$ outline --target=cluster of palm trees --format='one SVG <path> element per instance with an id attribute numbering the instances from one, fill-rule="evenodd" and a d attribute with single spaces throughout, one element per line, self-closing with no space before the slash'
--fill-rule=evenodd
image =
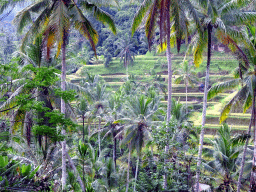
<path id="1" fill-rule="evenodd" d="M 196 183 L 196 191 L 199 191 L 199 184 L 204 134 L 204 129 L 206 118 L 207 99 L 211 58 L 212 37 L 213 35 L 222 43 L 228 46 L 234 52 L 238 55 L 241 60 L 239 67 L 239 72 L 241 79 L 244 74 L 251 75 L 249 71 L 250 67 L 255 65 L 255 40 L 250 39 L 255 32 L 255 30 L 250 22 L 256 21 L 256 14 L 247 8 L 248 4 L 254 6 L 253 1 L 245 0 L 240 1 L 232 0 L 152 0 L 145 0 L 141 5 L 134 19 L 132 27 L 132 35 L 146 16 L 147 20 L 145 26 L 146 35 L 150 49 L 155 42 L 159 44 L 162 50 L 166 49 L 166 53 L 168 65 L 168 100 L 166 118 L 167 126 L 171 119 L 172 103 L 172 82 L 171 43 L 175 43 L 179 52 L 183 38 L 189 43 L 188 50 L 188 54 L 192 49 L 194 56 L 194 62 L 196 66 L 201 65 L 203 58 L 203 53 L 207 48 L 207 61 L 202 118 L 202 124 L 199 144 Z M 103 23 L 108 25 L 111 30 L 116 34 L 116 29 L 113 20 L 109 14 L 100 9 L 100 4 L 107 6 L 117 3 L 110 1 L 106 2 L 98 1 L 85 1 L 79 0 L 71 1 L 54 0 L 56 1 L 37 1 L 20 11 L 14 20 L 20 33 L 28 23 L 32 23 L 23 39 L 21 47 L 21 55 L 26 56 L 27 50 L 27 43 L 40 39 L 40 54 L 39 58 L 45 57 L 45 62 L 49 65 L 53 52 L 57 58 L 61 52 L 62 69 L 61 72 L 61 88 L 64 92 L 69 85 L 66 81 L 66 48 L 68 44 L 68 39 L 70 31 L 73 27 L 88 39 L 96 55 L 96 47 L 98 36 L 96 31 L 83 12 L 87 11 L 92 13 L 94 17 Z M 125 137 L 122 141 L 123 145 L 128 144 L 129 154 L 134 147 L 138 155 L 136 170 L 140 161 L 142 147 L 144 144 L 144 137 L 147 135 L 149 120 L 156 113 L 159 100 L 146 89 L 146 95 L 137 95 L 129 100 L 124 117 L 129 117 L 132 119 L 124 119 L 130 125 L 124 129 L 121 121 L 119 101 L 121 96 L 117 95 L 113 96 L 112 106 L 109 112 L 109 118 L 105 117 L 105 110 L 103 101 L 104 89 L 104 85 L 100 85 L 94 86 L 89 84 L 89 86 L 81 87 L 76 87 L 79 91 L 88 93 L 85 95 L 86 101 L 81 100 L 80 105 L 80 111 L 83 121 L 88 117 L 88 127 L 90 124 L 86 102 L 94 102 L 93 115 L 97 117 L 98 121 L 98 150 L 99 156 L 102 152 L 101 137 L 102 130 L 100 125 L 103 119 L 108 122 L 111 131 L 106 136 L 111 133 L 114 143 L 119 134 Z M 67 153 L 66 142 L 64 139 L 61 143 L 62 147 L 62 184 L 63 190 L 66 185 L 66 158 L 70 158 L 70 165 L 75 169 L 74 163 Z M 252 91 L 247 93 L 245 99 L 245 110 L 254 102 L 254 84 L 249 86 L 250 81 L 246 78 L 242 79 L 246 82 L 238 93 L 243 94 L 252 87 Z M 61 97 L 60 106 L 61 114 L 67 115 L 69 105 Z M 232 104 L 236 103 L 241 96 L 237 95 L 224 110 L 223 114 L 227 114 Z M 251 191 L 255 188 L 256 179 L 256 174 L 252 171 L 251 180 Z M 47 96 L 47 89 L 41 99 L 51 109 L 50 102 Z M 166 141 L 165 153 L 169 154 L 169 134 L 166 134 Z M 167 188 L 167 172 L 164 178 L 164 188 Z M 221 91 L 228 87 L 225 85 L 214 90 Z M 29 113 L 25 112 L 23 118 L 31 118 Z M 127 171 L 127 191 L 129 184 L 129 171 Z M 159 30 L 159 39 L 155 38 L 155 31 Z M 41 66 L 40 60 L 36 60 L 33 64 Z M 244 42 L 244 46 L 246 51 L 241 48 L 239 42 Z M 116 154 L 114 151 L 113 157 L 116 167 Z M 15 94 L 22 91 L 22 84 Z M 250 28 L 250 33 L 246 34 L 244 30 Z M 13 2 L 9 1 L 4 4 L 5 7 Z M 256 166 L 256 159 L 254 156 L 253 166 Z M 83 184 L 79 178 L 82 189 L 84 189 Z M 119 56 L 126 61 L 126 56 Z M 230 83 L 231 87 L 235 87 L 234 83 Z M 61 133 L 65 136 L 65 128 Z M 135 174 L 135 183 L 136 185 L 137 174 Z M 28 131 L 31 125 L 26 125 Z M 5 105 L 1 109 L 9 106 Z M 94 90 L 97 94 L 93 95 Z M 253 82 L 254 76 L 251 77 Z M 16 115 L 13 117 L 21 117 Z M 251 123 L 255 124 L 255 120 Z"/>

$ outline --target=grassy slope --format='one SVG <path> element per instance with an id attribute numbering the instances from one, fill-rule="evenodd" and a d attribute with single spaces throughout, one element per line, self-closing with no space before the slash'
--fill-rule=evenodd
<path id="1" fill-rule="evenodd" d="M 136 56 L 133 66 L 129 66 L 129 75 L 135 75 L 137 80 L 143 82 L 147 82 L 153 79 L 153 76 L 149 74 L 156 74 L 167 70 L 166 65 L 166 58 L 164 55 L 160 56 L 161 55 L 156 56 L 151 53 L 147 53 L 149 54 Z M 87 65 L 78 71 L 78 75 L 84 69 L 92 74 L 96 74 L 100 75 L 107 81 L 109 85 L 108 89 L 111 90 L 115 89 L 122 85 L 126 78 L 125 69 L 118 59 L 113 59 L 109 68 L 105 68 L 103 64 L 91 65 Z M 211 74 L 210 78 L 211 84 L 222 81 L 232 78 L 232 70 L 236 68 L 239 63 L 230 55 L 215 52 L 212 57 L 212 61 L 210 70 Z M 214 100 L 210 101 L 207 112 L 207 119 L 208 121 L 206 127 L 209 128 L 215 128 L 219 127 L 218 120 L 221 110 L 227 101 L 231 98 L 233 94 L 224 93 Z M 174 92 L 174 96 L 181 99 L 183 101 L 185 96 L 184 85 L 182 84 L 179 85 L 173 84 Z M 195 101 L 193 102 L 194 98 L 200 101 L 202 98 L 203 94 L 196 90 L 189 93 L 188 97 L 193 100 L 188 103 L 191 105 L 203 105 Z M 172 58 L 173 66 L 174 70 L 178 69 L 183 60 L 183 55 L 173 55 Z M 201 113 L 196 111 L 191 119 L 194 121 L 195 125 L 199 126 L 201 121 Z M 203 76 L 205 71 L 206 63 L 205 57 L 203 62 L 196 70 L 199 74 L 199 75 Z M 231 118 L 240 119 L 248 118 L 248 114 L 233 113 Z M 81 79 L 77 74 L 69 75 L 69 79 Z M 245 125 L 234 125 L 234 129 L 246 129 Z M 161 75 L 161 77 L 165 79 L 164 83 L 167 84 L 167 75 Z M 204 77 L 200 78 L 200 83 L 204 83 Z M 187 58 L 190 60 L 193 58 L 191 56 Z M 162 103 L 166 103 L 164 100 Z M 173 52 L 175 53 L 175 49 Z M 158 67 L 154 66 L 157 65 Z"/>

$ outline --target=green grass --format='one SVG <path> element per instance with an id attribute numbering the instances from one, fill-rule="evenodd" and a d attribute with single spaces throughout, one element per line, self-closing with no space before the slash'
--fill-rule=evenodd
<path id="1" fill-rule="evenodd" d="M 140 75 L 148 74 L 154 67 L 157 62 L 158 58 L 159 59 L 166 61 L 166 57 L 164 56 L 155 56 L 151 53 L 147 53 L 146 55 L 140 55 L 135 57 L 135 60 L 133 65 L 129 67 L 128 72 L 129 70 L 129 74 Z M 105 68 L 103 64 L 93 65 L 87 65 L 82 68 L 87 69 L 90 73 L 95 74 L 106 74 L 121 73 L 125 74 L 125 69 L 118 58 L 116 59 L 114 58 L 109 67 Z M 211 69 L 210 67 L 211 72 L 219 72 L 219 69 L 224 70 L 230 71 L 230 69 L 234 69 L 237 65 L 237 61 L 235 59 L 231 59 L 230 56 L 224 55 L 217 55 L 216 57 L 214 52 L 211 64 Z M 173 69 L 178 68 L 180 64 L 183 60 L 183 55 L 177 55 L 179 56 L 174 56 L 172 57 L 173 65 Z M 204 72 L 206 67 L 206 57 L 204 57 L 204 62 L 197 68 L 196 69 L 197 72 Z M 162 69 L 160 66 L 153 70 L 157 73 L 168 69 Z M 189 55 L 188 59 L 192 59 L 191 55 L 190 57 Z M 176 50 L 173 50 L 175 55 Z"/>

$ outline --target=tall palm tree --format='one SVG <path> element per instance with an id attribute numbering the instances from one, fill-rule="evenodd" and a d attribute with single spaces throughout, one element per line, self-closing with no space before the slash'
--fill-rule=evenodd
<path id="1" fill-rule="evenodd" d="M 237 191 L 240 191 L 241 186 L 241 182 L 244 168 L 245 158 L 250 135 L 251 135 L 251 127 L 253 126 L 255 130 L 255 95 L 256 91 L 255 87 L 256 87 L 255 83 L 256 63 L 256 57 L 255 50 L 256 52 L 255 37 L 255 26 L 248 25 L 246 30 L 244 27 L 244 31 L 249 31 L 243 35 L 243 38 L 238 40 L 243 43 L 240 49 L 246 57 L 246 60 L 243 59 L 239 53 L 240 52 L 235 52 L 239 59 L 239 67 L 235 70 L 236 74 L 235 79 L 225 82 L 219 83 L 213 86 L 209 91 L 208 95 L 208 99 L 212 98 L 217 95 L 217 94 L 226 90 L 230 90 L 238 88 L 238 92 L 236 94 L 226 105 L 223 109 L 221 113 L 220 119 L 220 123 L 225 121 L 233 107 L 239 103 L 243 103 L 243 110 L 244 114 L 251 106 L 251 118 L 250 123 L 248 129 L 248 137 L 245 144 L 244 149 L 240 172 L 239 179 L 238 177 Z M 252 170 L 251 181 L 251 191 L 255 185 L 254 183 L 255 179 L 253 171 Z M 254 150 L 256 147 L 254 145 Z M 255 160 L 252 161 L 255 163 Z"/>
<path id="2" fill-rule="evenodd" d="M 226 0 L 227 1 L 213 0 L 208 0 L 204 1 L 198 0 L 193 1 L 198 4 L 198 11 L 201 16 L 201 23 L 203 30 L 198 30 L 198 33 L 194 37 L 192 42 L 196 42 L 194 48 L 194 62 L 197 67 L 202 61 L 204 59 L 202 54 L 206 46 L 207 48 L 207 59 L 206 74 L 204 90 L 203 106 L 202 117 L 202 124 L 200 138 L 198 154 L 198 158 L 196 180 L 196 191 L 200 190 L 199 189 L 199 183 L 200 173 L 201 159 L 203 146 L 204 132 L 204 128 L 206 120 L 207 96 L 208 89 L 209 83 L 209 72 L 211 60 L 212 35 L 215 34 L 218 39 L 223 43 L 233 47 L 237 50 L 240 51 L 240 50 L 237 44 L 233 39 L 239 35 L 238 30 L 233 27 L 242 25 L 246 22 L 255 19 L 255 13 L 244 11 L 240 8 L 246 5 L 244 1 L 238 5 L 236 1 Z M 244 55 L 241 56 L 244 57 Z"/>
<path id="3" fill-rule="evenodd" d="M 122 118 L 124 117 L 122 113 L 122 98 L 123 96 L 119 89 L 115 94 L 110 97 L 108 108 L 109 108 L 109 111 L 106 115 L 104 119 L 106 120 L 106 123 L 103 130 L 101 131 L 106 131 L 105 135 L 104 135 L 103 139 L 106 137 L 111 136 L 113 141 L 113 155 L 114 167 L 116 170 L 116 162 L 117 156 L 116 154 L 117 140 L 116 136 L 119 132 L 123 130 L 123 122 Z"/>
<path id="4" fill-rule="evenodd" d="M 129 158 L 130 160 L 131 150 L 136 149 L 137 153 L 137 160 L 135 177 L 134 192 L 136 187 L 136 182 L 138 175 L 138 168 L 140 160 L 141 154 L 141 150 L 146 141 L 150 139 L 150 133 L 149 129 L 150 125 L 150 120 L 154 114 L 155 114 L 158 109 L 158 104 L 160 103 L 154 103 L 152 99 L 144 95 L 140 95 L 129 99 L 127 107 L 128 107 L 128 111 L 127 111 L 131 118 L 130 121 L 130 125 L 128 125 L 125 129 L 125 137 L 122 141 L 122 145 L 127 144 L 129 145 Z M 126 191 L 128 191 L 129 183 L 127 183 L 127 186 Z M 128 161 L 128 169 L 129 167 L 130 161 L 129 163 Z M 129 182 L 129 179 L 126 180 Z M 127 175 L 128 177 L 128 172 Z"/>
<path id="5" fill-rule="evenodd" d="M 24 50 L 25 45 L 28 40 L 33 39 L 39 32 L 43 33 L 45 38 L 47 50 L 47 56 L 49 57 L 50 50 L 56 43 L 57 49 L 57 57 L 62 50 L 62 60 L 61 87 L 62 91 L 66 91 L 66 48 L 68 41 L 68 36 L 70 29 L 71 24 L 83 35 L 88 39 L 96 55 L 96 50 L 95 46 L 97 42 L 98 38 L 97 32 L 92 26 L 79 7 L 79 3 L 86 10 L 92 12 L 95 18 L 104 23 L 108 23 L 111 29 L 115 34 L 116 31 L 114 23 L 110 15 L 103 11 L 97 6 L 87 1 L 76 2 L 72 1 L 63 0 L 52 1 L 46 0 L 48 1 L 42 1 L 36 2 L 22 10 L 16 17 L 16 21 L 18 26 L 18 31 L 21 32 L 26 24 L 28 22 L 32 21 L 31 17 L 31 13 L 35 12 L 40 14 L 38 16 L 23 39 L 21 50 Z M 66 183 L 66 151 L 66 142 L 65 139 L 62 143 L 63 152 L 62 153 L 62 186 L 64 190 Z M 65 102 L 61 97 L 61 111 L 64 115 L 66 112 L 66 107 Z M 65 135 L 65 129 L 63 129 L 63 135 Z"/>
<path id="6" fill-rule="evenodd" d="M 132 30 L 132 36 L 137 29 L 145 16 L 147 19 L 145 26 L 145 30 L 148 41 L 149 48 L 151 48 L 153 41 L 154 34 L 156 27 L 157 22 L 159 25 L 160 38 L 159 40 L 161 47 L 166 49 L 166 54 L 168 65 L 168 90 L 167 113 L 167 124 L 170 120 L 171 115 L 172 95 L 172 73 L 171 50 L 171 42 L 170 44 L 171 36 L 171 31 L 176 33 L 172 33 L 172 36 L 175 36 L 176 40 L 177 48 L 178 52 L 180 51 L 181 41 L 184 36 L 187 37 L 189 36 L 188 23 L 189 23 L 186 15 L 186 10 L 189 10 L 189 12 L 195 19 L 197 26 L 200 26 L 197 14 L 193 6 L 189 0 L 144 0 L 136 14 L 133 21 Z M 167 137 L 167 144 L 165 150 L 167 155 L 169 150 L 168 141 L 168 134 Z M 167 186 L 167 181 L 165 178 L 164 185 L 165 190 Z M 156 21 L 159 17 L 159 22 Z M 171 26 L 171 21 L 173 23 Z M 168 130 L 169 133 L 169 127 Z"/>

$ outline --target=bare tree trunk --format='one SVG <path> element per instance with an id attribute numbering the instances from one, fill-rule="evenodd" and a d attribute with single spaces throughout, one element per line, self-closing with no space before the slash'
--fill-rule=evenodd
<path id="1" fill-rule="evenodd" d="M 245 162 L 245 159 L 247 151 L 247 147 L 249 142 L 250 137 L 249 137 L 251 134 L 251 130 L 252 122 L 254 121 L 255 115 L 255 94 L 253 97 L 253 101 L 251 114 L 251 118 L 248 130 L 248 137 L 245 144 L 243 153 L 241 165 L 240 172 L 237 185 L 237 192 L 240 192 L 241 184 L 241 182 L 243 174 Z"/>
<path id="2" fill-rule="evenodd" d="M 134 190 L 133 191 L 135 192 L 136 190 L 136 183 L 138 175 L 139 164 L 140 158 L 138 154 L 136 168 L 135 177 Z"/>
<path id="3" fill-rule="evenodd" d="M 62 91 L 65 91 L 66 89 L 66 55 L 66 48 L 65 41 L 62 46 L 62 66 L 61 83 L 61 87 Z M 61 144 L 62 146 L 62 190 L 64 190 L 66 185 L 67 172 L 66 171 L 66 142 L 64 139 Z M 66 110 L 65 101 L 61 98 L 61 114 L 62 112 L 65 116 Z M 62 134 L 65 135 L 66 133 L 64 127 L 62 130 Z"/>
<path id="4" fill-rule="evenodd" d="M 188 91 L 187 85 L 188 87 L 187 82 L 185 82 L 186 96 L 186 113 L 188 113 L 187 99 Z M 186 81 L 186 80 L 185 79 L 185 81 Z"/>
<path id="5" fill-rule="evenodd" d="M 200 170 L 201 162 L 203 145 L 204 135 L 204 128 L 206 120 L 206 116 L 207 100 L 208 89 L 209 81 L 209 73 L 211 58 L 211 39 L 212 27 L 211 23 L 209 24 L 208 25 L 208 52 L 207 63 L 206 74 L 204 92 L 203 106 L 202 117 L 202 124 L 200 138 L 198 156 L 197 168 L 196 177 L 196 192 L 199 192 L 199 188 Z"/>
<path id="6" fill-rule="evenodd" d="M 90 136 L 90 132 L 91 122 L 88 117 L 88 136 Z"/>
<path id="7" fill-rule="evenodd" d="M 165 147 L 165 153 L 167 157 L 168 152 L 169 154 L 169 131 L 170 131 L 168 126 L 170 119 L 171 115 L 172 97 L 172 66 L 171 57 L 171 53 L 170 48 L 171 50 L 170 43 L 170 1 L 168 1 L 166 8 L 167 28 L 167 47 L 166 54 L 168 65 L 168 91 L 167 110 L 167 144 Z M 164 189 L 167 189 L 167 174 L 165 171 L 164 178 Z M 167 163 L 167 158 L 166 156 L 165 158 L 165 166 Z"/>
<path id="8" fill-rule="evenodd" d="M 101 140 L 100 135 L 101 121 L 101 116 L 99 119 L 98 132 L 98 138 L 99 148 L 99 152 L 98 153 L 100 157 L 101 147 Z"/>
<path id="9" fill-rule="evenodd" d="M 30 146 L 31 139 L 31 135 L 32 119 L 31 114 L 30 112 L 26 112 L 24 121 L 24 125 L 25 137 L 26 137 L 28 146 Z"/>
<path id="10" fill-rule="evenodd" d="M 74 172 L 77 177 L 78 182 L 80 185 L 83 192 L 85 192 L 85 188 L 81 178 L 78 171 L 77 170 L 72 159 L 71 158 L 68 153 L 66 149 L 65 154 L 68 160 L 70 165 Z M 62 144 L 61 145 L 62 147 Z"/>
<path id="11" fill-rule="evenodd" d="M 128 192 L 129 186 L 129 172 L 130 166 L 131 152 L 131 143 L 127 144 L 129 145 L 129 150 L 128 161 L 127 174 L 127 179 L 126 188 L 126 192 Z"/>
<path id="12" fill-rule="evenodd" d="M 151 152 L 153 163 L 154 161 L 154 155 L 153 146 L 151 144 Z"/>
<path id="13" fill-rule="evenodd" d="M 83 113 L 82 117 L 83 125 L 83 142 L 85 142 L 84 136 L 85 134 L 85 121 L 84 123 L 85 117 Z"/>
<path id="14" fill-rule="evenodd" d="M 126 69 L 127 81 L 129 80 L 128 69 L 128 63 L 126 66 Z"/>
<path id="15" fill-rule="evenodd" d="M 114 132 L 113 137 L 114 144 L 113 147 L 113 156 L 115 171 L 116 169 L 116 137 L 115 139 L 116 134 Z"/>

